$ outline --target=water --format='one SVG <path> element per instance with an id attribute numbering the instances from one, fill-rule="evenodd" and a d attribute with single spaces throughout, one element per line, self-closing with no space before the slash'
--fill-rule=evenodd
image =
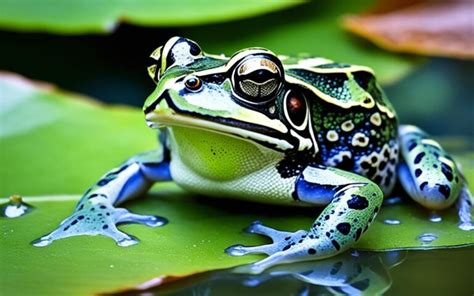
<path id="1" fill-rule="evenodd" d="M 401 224 L 401 221 L 397 219 L 386 219 L 382 222 L 385 224 L 390 225 L 397 225 Z"/>
<path id="2" fill-rule="evenodd" d="M 399 196 L 392 196 L 394 197 L 389 197 L 384 200 L 383 204 L 386 205 L 392 205 L 400 203 L 402 200 L 403 199 Z"/>
<path id="3" fill-rule="evenodd" d="M 433 222 L 437 223 L 442 221 L 442 217 L 439 215 L 435 213 L 432 213 L 429 218 L 430 221 Z"/>
<path id="4" fill-rule="evenodd" d="M 357 252 L 358 256 L 354 256 L 350 251 L 338 256 L 318 261 L 302 262 L 278 266 L 272 268 L 258 275 L 240 274 L 234 273 L 232 269 L 205 272 L 182 278 L 162 278 L 158 281 L 149 282 L 134 289 L 123 291 L 115 295 L 268 295 L 331 295 L 338 293 L 353 295 L 359 294 L 372 295 L 445 295 L 448 290 L 450 295 L 471 295 L 474 290 L 474 283 L 472 279 L 472 272 L 474 248 L 467 248 L 447 250 L 418 251 L 368 252 Z M 448 270 L 456 270 L 456 273 L 446 272 Z"/>
<path id="5" fill-rule="evenodd" d="M 24 202 L 23 201 L 22 197 L 18 195 L 12 195 L 7 203 L 0 205 L 0 217 L 11 218 L 15 218 L 20 217 L 29 213 L 34 209 L 34 207 Z"/>
<path id="6" fill-rule="evenodd" d="M 423 244 L 429 244 L 435 240 L 438 239 L 438 235 L 437 235 L 433 233 L 423 233 L 423 234 L 418 235 L 416 239 L 420 241 Z"/>

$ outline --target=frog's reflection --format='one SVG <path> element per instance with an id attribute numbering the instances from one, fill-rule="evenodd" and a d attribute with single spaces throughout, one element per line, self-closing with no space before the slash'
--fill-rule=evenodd
<path id="1" fill-rule="evenodd" d="M 202 273 L 172 281 L 144 290 L 127 291 L 123 294 L 130 295 L 212 295 L 342 295 L 379 295 L 389 290 L 392 283 L 389 269 L 402 262 L 407 254 L 403 251 L 378 253 L 353 251 L 334 257 L 319 261 L 301 262 L 276 266 L 256 275 L 243 273 L 245 266 L 229 269 Z"/>

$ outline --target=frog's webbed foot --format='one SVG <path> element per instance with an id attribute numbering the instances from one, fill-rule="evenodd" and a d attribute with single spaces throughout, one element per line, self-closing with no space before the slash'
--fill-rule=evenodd
<path id="1" fill-rule="evenodd" d="M 241 256 L 249 254 L 264 253 L 270 255 L 280 250 L 284 250 L 287 245 L 295 244 L 295 242 L 303 239 L 307 236 L 307 232 L 302 230 L 298 231 L 295 233 L 276 230 L 272 228 L 268 227 L 264 225 L 259 221 L 253 221 L 251 225 L 244 229 L 245 232 L 267 236 L 272 239 L 273 243 L 265 245 L 259 246 L 244 246 L 239 244 L 228 247 L 225 251 L 227 254 L 235 256 Z"/>
<path id="2" fill-rule="evenodd" d="M 249 254 L 258 254 L 263 253 L 269 255 L 267 258 L 257 263 L 251 265 L 245 268 L 242 271 L 254 273 L 260 272 L 268 266 L 273 265 L 270 258 L 278 257 L 277 254 L 287 251 L 290 247 L 294 246 L 299 243 L 300 243 L 308 237 L 308 232 L 303 230 L 292 232 L 280 231 L 264 225 L 259 221 L 255 221 L 248 227 L 244 231 L 248 233 L 258 234 L 268 236 L 273 242 L 269 244 L 258 246 L 244 246 L 239 244 L 228 247 L 225 251 L 228 254 L 234 256 L 241 256 Z M 265 264 L 266 261 L 270 264 Z M 276 262 L 281 260 L 275 260 Z"/>
<path id="3" fill-rule="evenodd" d="M 98 198 L 85 200 L 79 204 L 73 214 L 64 220 L 57 229 L 46 235 L 32 242 L 33 245 L 40 247 L 47 246 L 56 240 L 72 236 L 87 235 L 103 235 L 112 238 L 120 246 L 129 246 L 138 243 L 138 239 L 117 229 L 117 224 L 133 223 L 137 223 L 153 227 L 162 226 L 168 222 L 165 218 L 149 215 L 143 215 L 135 214 L 123 208 L 116 208 L 109 204 L 106 199 L 99 196 Z"/>

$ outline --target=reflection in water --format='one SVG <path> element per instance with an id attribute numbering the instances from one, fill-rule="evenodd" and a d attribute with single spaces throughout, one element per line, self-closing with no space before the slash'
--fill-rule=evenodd
<path id="1" fill-rule="evenodd" d="M 391 205 L 398 204 L 402 202 L 402 198 L 399 196 L 392 196 L 394 197 L 389 197 L 385 198 L 383 204 L 386 205 Z"/>
<path id="2" fill-rule="evenodd" d="M 34 209 L 34 207 L 24 202 L 23 201 L 21 196 L 17 195 L 11 195 L 8 202 L 0 205 L 0 217 L 10 218 L 14 218 L 22 216 L 29 213 L 30 212 Z"/>
<path id="3" fill-rule="evenodd" d="M 230 295 L 321 295 L 380 295 L 387 291 L 392 285 L 389 269 L 397 265 L 403 261 L 406 255 L 406 251 L 396 251 L 383 253 L 347 252 L 338 256 L 319 261 L 301 262 L 276 266 L 256 275 L 252 274 L 241 273 L 242 267 L 231 269 L 207 272 L 193 275 L 175 280 L 171 279 L 159 280 L 160 285 L 146 289 L 127 291 L 119 294 L 126 295 Z"/>
<path id="4" fill-rule="evenodd" d="M 432 222 L 440 222 L 442 221 L 442 217 L 436 213 L 431 213 L 429 220 Z"/>

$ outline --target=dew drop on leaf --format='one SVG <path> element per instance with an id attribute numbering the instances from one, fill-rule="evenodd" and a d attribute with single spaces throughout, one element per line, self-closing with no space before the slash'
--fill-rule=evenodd
<path id="1" fill-rule="evenodd" d="M 435 213 L 431 213 L 429 219 L 432 222 L 436 222 L 434 223 L 440 222 L 442 221 L 442 217 L 439 215 Z"/>
<path id="2" fill-rule="evenodd" d="M 401 224 L 401 221 L 397 219 L 386 219 L 382 222 L 385 224 L 390 225 L 397 225 Z"/>
<path id="3" fill-rule="evenodd" d="M 438 238 L 438 236 L 436 234 L 432 233 L 422 233 L 424 234 L 420 234 L 417 238 L 417 240 L 421 241 L 422 244 L 429 244 Z"/>
<path id="4" fill-rule="evenodd" d="M 23 201 L 22 197 L 18 195 L 11 195 L 8 202 L 1 205 L 0 206 L 0 217 L 11 218 L 15 218 L 20 217 L 27 214 L 32 211 L 34 207 L 24 202 Z"/>

